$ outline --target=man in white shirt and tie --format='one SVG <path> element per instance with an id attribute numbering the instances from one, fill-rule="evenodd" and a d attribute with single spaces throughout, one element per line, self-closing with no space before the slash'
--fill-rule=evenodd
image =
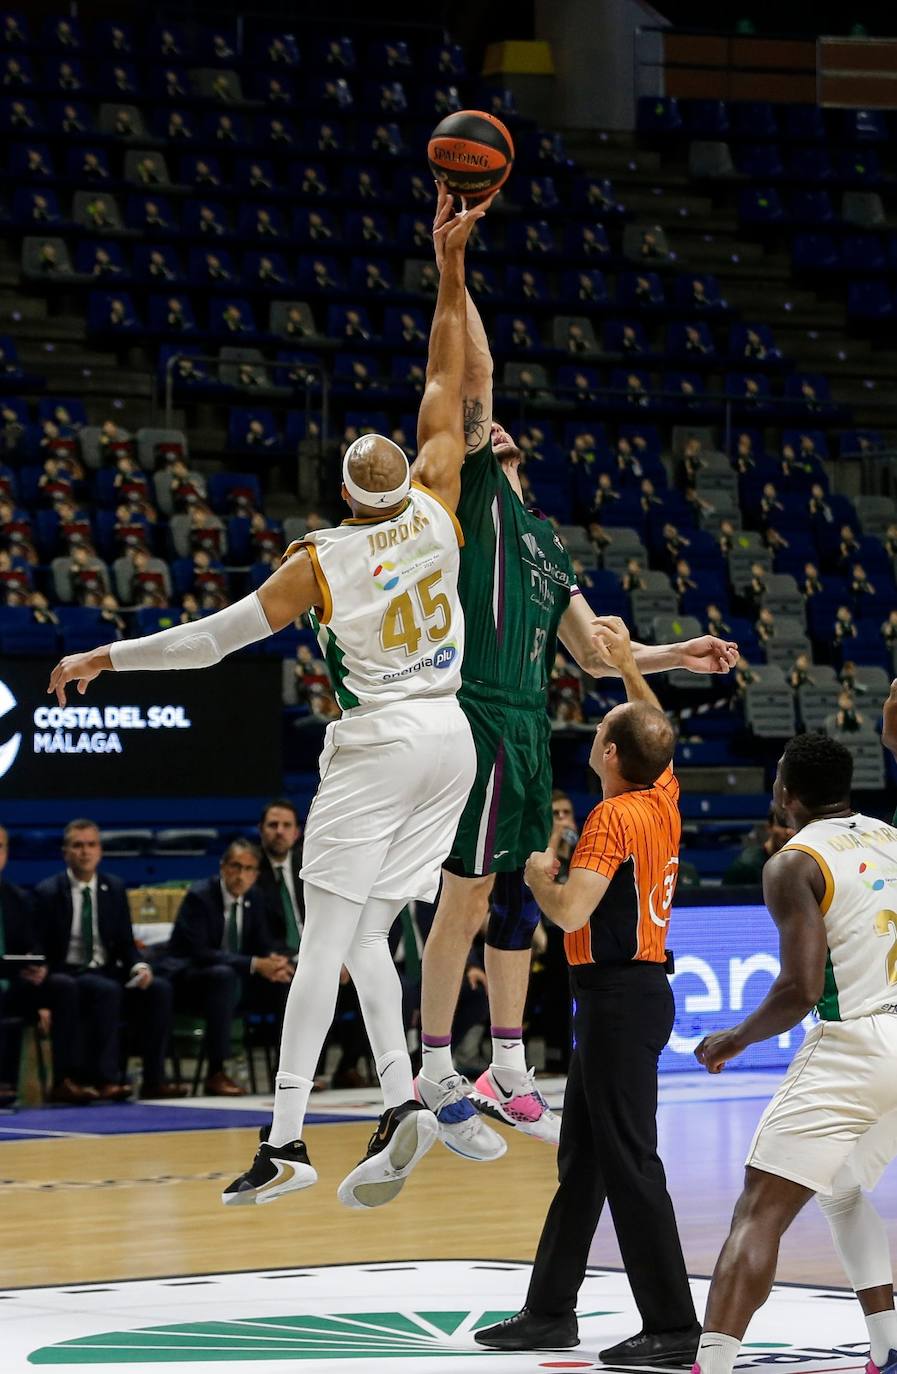
<path id="1" fill-rule="evenodd" d="M 174 979 L 178 1007 L 205 1018 L 208 1067 L 205 1092 L 217 1096 L 239 1096 L 244 1090 L 226 1073 L 225 1064 L 230 1052 L 232 1020 L 236 1010 L 256 1010 L 267 993 L 278 994 L 280 1006 L 292 976 L 292 966 L 268 929 L 264 901 L 253 889 L 259 873 L 260 851 L 249 840 L 237 839 L 226 848 L 218 875 L 192 885 L 185 895 L 174 924 L 167 954 L 162 964 Z"/>
<path id="2" fill-rule="evenodd" d="M 67 1046 L 67 1080 L 92 1090 L 90 1098 L 113 1102 L 126 1099 L 132 1090 L 122 1079 L 120 1034 L 123 1016 L 133 1014 L 140 1020 L 144 1071 L 142 1097 L 179 1097 L 186 1091 L 165 1081 L 164 1056 L 171 1027 L 173 992 L 166 978 L 155 978 L 151 966 L 141 958 L 135 943 L 126 891 L 121 880 L 101 870 L 102 848 L 100 832 L 94 821 L 81 817 L 67 824 L 63 838 L 64 871 L 42 882 L 34 889 L 38 924 L 50 974 L 73 983 L 74 998 L 64 1000 L 72 1015 L 60 1004 L 53 1010 L 56 1023 L 54 1041 Z M 66 1026 L 59 1025 L 60 1015 L 66 1015 Z"/>
<path id="3" fill-rule="evenodd" d="M 262 852 L 257 887 L 266 904 L 266 916 L 271 934 L 282 946 L 283 951 L 293 958 L 297 952 L 304 922 L 304 909 L 300 871 L 302 863 L 301 827 L 295 806 L 287 798 L 279 798 L 268 803 L 263 809 L 258 826 Z"/>

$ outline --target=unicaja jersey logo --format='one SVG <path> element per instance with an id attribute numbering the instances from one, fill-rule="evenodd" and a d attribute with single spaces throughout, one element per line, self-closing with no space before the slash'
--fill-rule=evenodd
<path id="1" fill-rule="evenodd" d="M 18 732 L 0 746 L 0 777 L 5 776 L 13 765 L 18 754 L 22 738 L 21 733 Z M 16 707 L 17 702 L 11 691 L 4 682 L 0 681 L 0 719 Z"/>
<path id="2" fill-rule="evenodd" d="M 392 591 L 398 584 L 400 579 L 396 571 L 396 565 L 391 562 L 378 563 L 372 571 L 372 575 L 378 587 L 385 591 Z"/>
<path id="3" fill-rule="evenodd" d="M 535 537 L 531 532 L 526 532 L 523 536 L 523 541 L 533 558 L 541 558 L 541 551 L 538 542 Z"/>

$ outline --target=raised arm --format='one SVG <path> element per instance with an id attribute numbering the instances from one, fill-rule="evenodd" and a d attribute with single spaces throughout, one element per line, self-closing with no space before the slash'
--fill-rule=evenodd
<path id="1" fill-rule="evenodd" d="M 798 1025 L 823 995 L 827 949 L 824 918 L 821 908 L 825 885 L 822 872 L 812 856 L 802 851 L 785 849 L 768 861 L 763 870 L 764 900 L 779 932 L 780 952 L 780 972 L 761 1004 L 736 1027 L 705 1037 L 695 1050 L 695 1057 L 712 1073 L 720 1072 L 727 1061 L 743 1052 L 750 1045 L 784 1033 Z"/>
<path id="2" fill-rule="evenodd" d="M 464 379 L 466 318 L 465 247 L 475 223 L 485 212 L 486 205 L 452 216 L 450 200 L 448 206 L 441 202 L 433 237 L 441 246 L 443 262 L 429 343 L 426 383 L 418 418 L 418 457 L 412 469 L 414 478 L 434 491 L 454 510 L 460 498 L 460 476 L 465 452 L 462 409 L 462 383 Z"/>
<path id="3" fill-rule="evenodd" d="M 644 645 L 632 640 L 633 657 L 640 672 L 646 674 L 682 668 L 697 673 L 728 673 L 737 663 L 738 649 L 736 644 L 707 635 L 698 638 L 664 645 Z M 567 610 L 561 620 L 558 633 L 561 642 L 580 667 L 594 677 L 619 676 L 618 671 L 603 658 L 596 639 L 597 618 L 583 595 L 579 594 L 573 597 Z"/>
<path id="4" fill-rule="evenodd" d="M 466 293 L 466 334 L 462 391 L 463 422 L 466 453 L 475 453 L 484 447 L 490 435 L 493 413 L 493 362 L 487 335 L 477 307 L 468 289 Z M 434 244 L 437 267 L 441 273 L 443 262 L 442 242 L 437 234 L 441 218 L 446 212 L 446 205 L 451 206 L 452 199 L 443 184 L 437 184 L 437 212 L 434 224 Z"/>
<path id="5" fill-rule="evenodd" d="M 90 682 L 105 671 L 188 669 L 212 666 L 226 655 L 277 632 L 314 606 L 329 611 L 329 591 L 323 577 L 317 573 L 308 550 L 302 548 L 285 560 L 259 591 L 199 621 L 173 627 L 149 636 L 108 644 L 87 652 L 66 656 L 53 668 L 47 691 L 55 694 L 59 703 L 65 705 L 67 684 L 75 680 L 82 696 Z"/>

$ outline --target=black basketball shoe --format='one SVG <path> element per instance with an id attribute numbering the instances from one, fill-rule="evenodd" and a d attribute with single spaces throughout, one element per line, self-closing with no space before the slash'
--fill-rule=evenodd
<path id="1" fill-rule="evenodd" d="M 310 1162 L 305 1144 L 301 1139 L 284 1146 L 272 1146 L 267 1143 L 269 1128 L 264 1126 L 259 1133 L 260 1143 L 251 1168 L 235 1180 L 220 1196 L 224 1205 L 244 1205 L 269 1203 L 288 1193 L 310 1187 L 317 1182 L 317 1174 Z"/>

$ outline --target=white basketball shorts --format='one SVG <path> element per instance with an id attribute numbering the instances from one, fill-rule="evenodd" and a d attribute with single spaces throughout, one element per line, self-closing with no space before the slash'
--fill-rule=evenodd
<path id="1" fill-rule="evenodd" d="M 328 726 L 320 762 L 321 781 L 310 810 L 304 838 L 302 877 L 306 882 L 363 904 L 371 896 L 388 900 L 434 900 L 438 889 L 442 864 L 448 854 L 475 776 L 476 756 L 469 724 L 455 697 L 398 703 L 350 715 Z"/>
<path id="2" fill-rule="evenodd" d="M 842 1022 L 822 1022 L 810 1029 L 779 1087 L 762 1116 L 746 1159 L 746 1165 L 789 1179 L 824 1195 L 857 1185 L 873 1188 L 884 1169 L 897 1155 L 897 1014 L 881 1013 Z"/>

